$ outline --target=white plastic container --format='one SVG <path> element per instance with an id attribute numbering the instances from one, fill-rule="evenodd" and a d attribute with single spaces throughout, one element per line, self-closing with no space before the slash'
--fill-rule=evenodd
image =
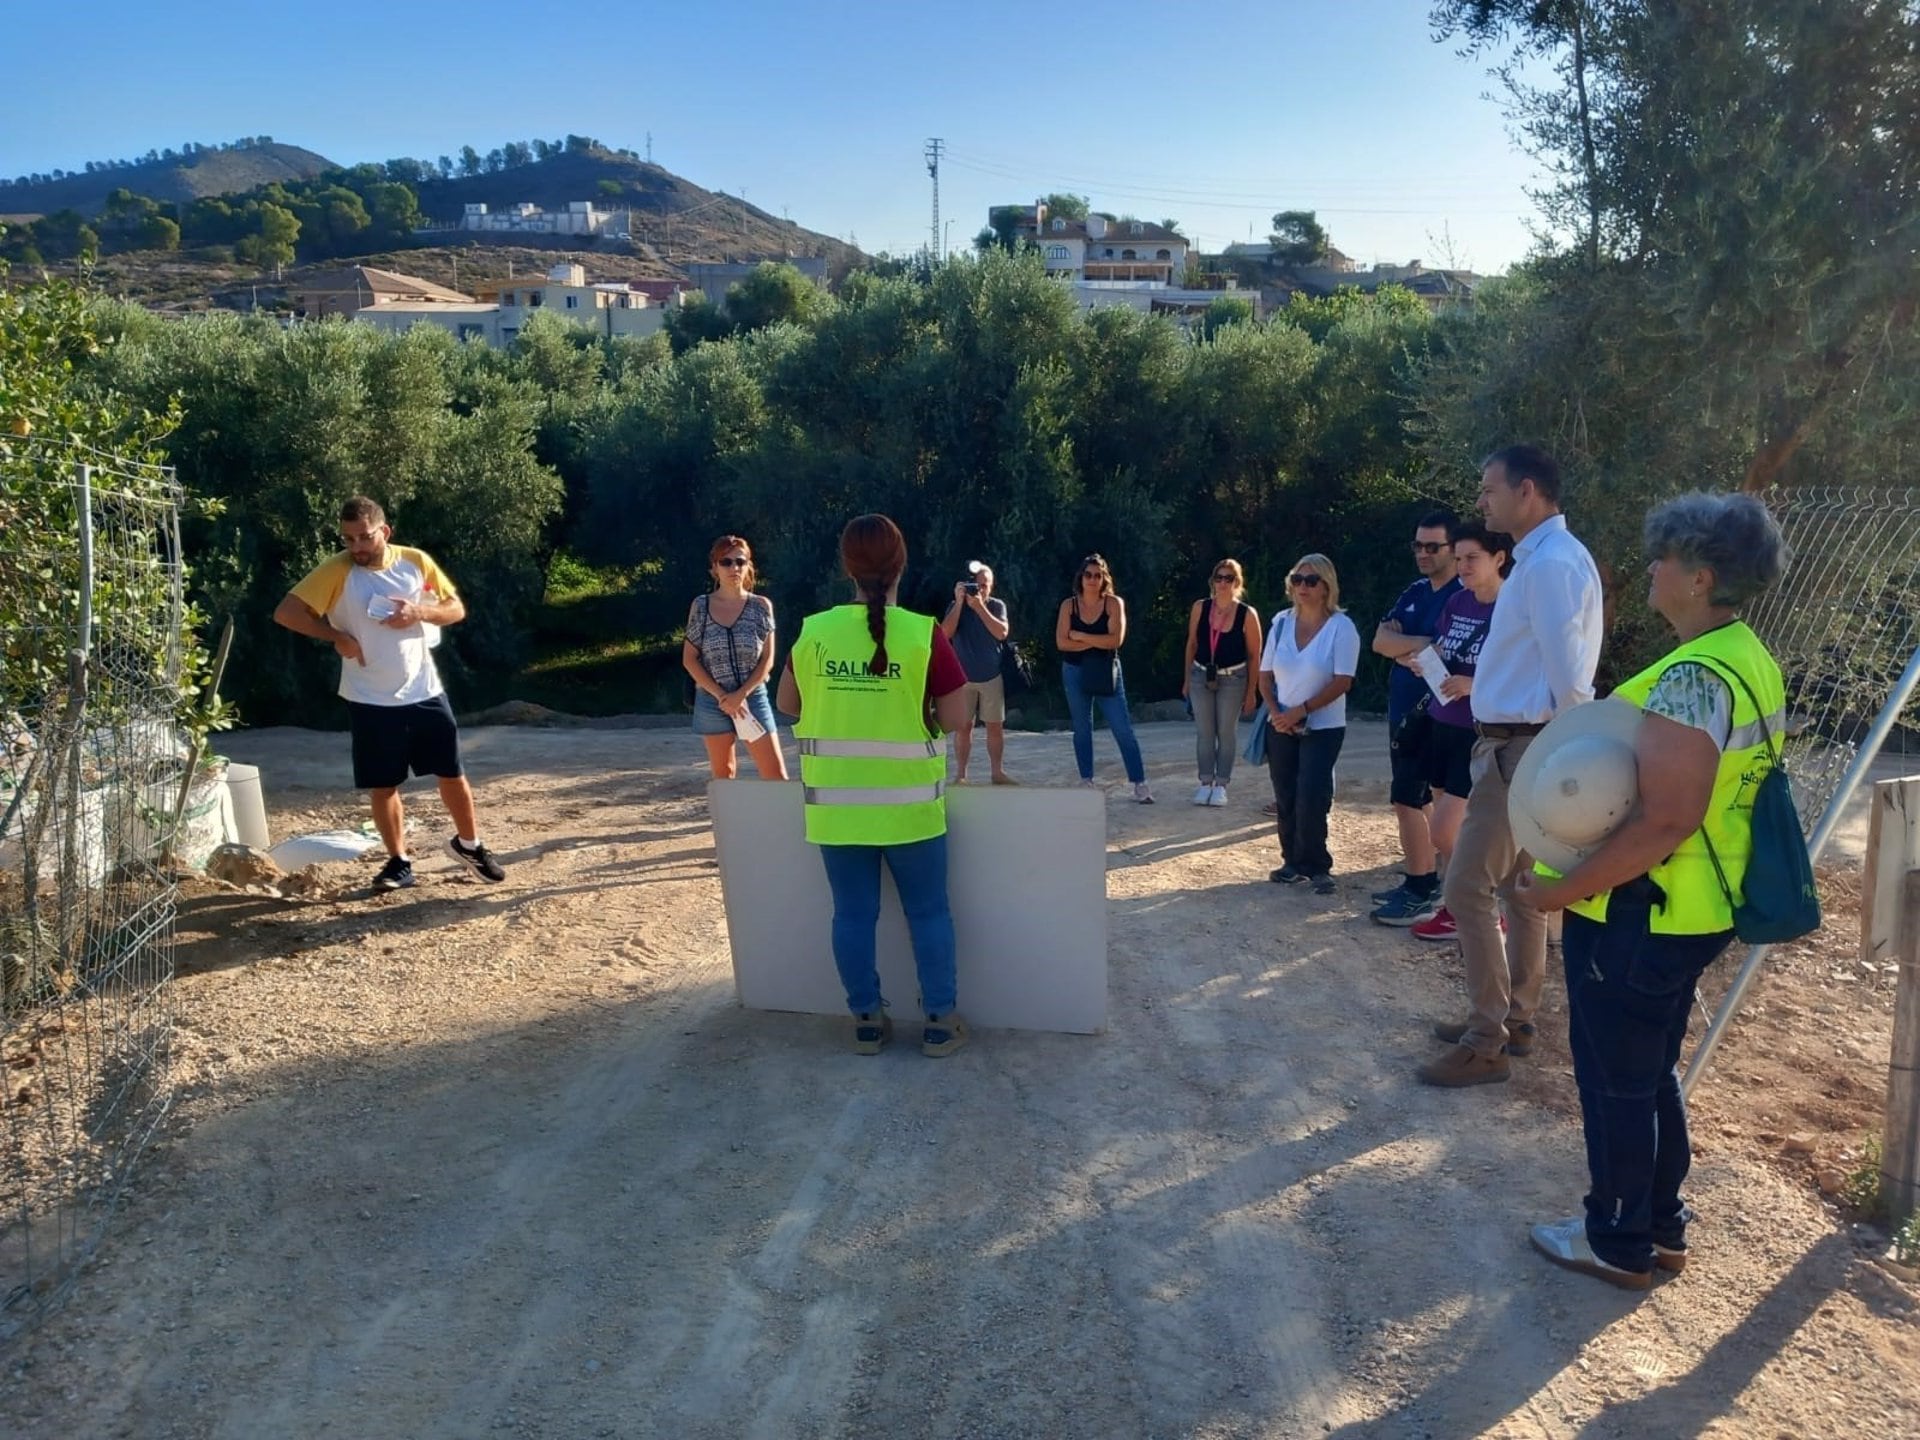
<path id="1" fill-rule="evenodd" d="M 264 851 L 271 849 L 270 833 L 265 809 L 259 768 L 233 761 L 227 766 L 226 785 L 231 798 L 235 837 L 241 843 Z"/>

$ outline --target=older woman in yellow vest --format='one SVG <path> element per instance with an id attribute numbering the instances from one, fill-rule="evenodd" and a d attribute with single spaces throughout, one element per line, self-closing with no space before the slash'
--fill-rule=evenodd
<path id="1" fill-rule="evenodd" d="M 1591 1186 L 1582 1216 L 1531 1228 L 1533 1245 L 1553 1262 L 1634 1291 L 1650 1287 L 1654 1270 L 1679 1271 L 1686 1265 L 1689 1212 L 1679 1192 L 1690 1165 L 1690 1143 L 1676 1069 L 1698 978 L 1733 938 L 1733 913 L 1752 848 L 1752 796 L 1773 763 L 1767 736 L 1781 735 L 1786 692 L 1778 665 L 1736 611 L 1780 577 L 1788 557 L 1781 532 L 1762 504 L 1749 495 L 1689 494 L 1655 508 L 1644 522 L 1652 605 L 1676 631 L 1680 645 L 1613 692 L 1644 711 L 1635 742 L 1639 800 L 1623 825 L 1563 877 L 1523 876 L 1529 903 L 1543 910 L 1566 909 L 1563 945 L 1569 997 L 1569 1040 L 1582 1107 Z"/>
<path id="2" fill-rule="evenodd" d="M 956 1011 L 956 952 L 946 884 L 945 739 L 966 718 L 965 671 L 932 617 L 903 610 L 896 601 L 908 554 L 900 529 L 885 515 L 868 514 L 850 521 L 841 538 L 841 558 L 857 599 L 806 618 L 778 685 L 779 708 L 797 717 L 807 839 L 820 847 L 834 902 L 831 946 L 853 1019 L 853 1044 L 859 1054 L 878 1054 L 892 1034 L 876 966 L 876 936 L 883 860 L 893 876 L 908 924 L 921 993 L 923 1053 L 940 1057 L 961 1048 L 969 1035 Z"/>

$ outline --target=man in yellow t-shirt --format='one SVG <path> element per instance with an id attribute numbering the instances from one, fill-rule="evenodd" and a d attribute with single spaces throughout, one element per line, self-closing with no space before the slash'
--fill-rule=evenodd
<path id="1" fill-rule="evenodd" d="M 478 837 L 474 798 L 461 763 L 457 727 L 431 654 L 442 627 L 463 621 L 467 612 L 451 581 L 424 551 L 388 543 L 392 530 L 380 505 L 366 496 L 354 496 L 339 511 L 340 535 L 346 548 L 314 569 L 283 598 L 272 617 L 289 630 L 332 644 L 342 660 L 339 693 L 349 704 L 355 784 L 369 791 L 375 824 L 390 857 L 371 887 L 381 893 L 415 884 L 405 841 L 400 787 L 408 775 L 433 775 L 457 832 L 446 847 L 454 858 L 487 881 L 503 881 L 505 872 Z"/>

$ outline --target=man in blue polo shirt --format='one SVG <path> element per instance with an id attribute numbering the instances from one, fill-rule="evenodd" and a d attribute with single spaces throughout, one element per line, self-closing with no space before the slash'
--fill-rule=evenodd
<path id="1" fill-rule="evenodd" d="M 1429 690 L 1409 661 L 1414 654 L 1432 643 L 1440 610 L 1459 587 L 1450 542 L 1450 528 L 1458 518 L 1449 510 L 1437 510 L 1420 518 L 1410 547 L 1421 577 L 1405 589 L 1376 629 L 1372 650 L 1394 661 L 1389 683 L 1390 793 L 1405 861 L 1405 879 L 1399 887 L 1376 894 L 1373 918 L 1383 924 L 1405 928 L 1434 913 L 1439 903 L 1439 882 L 1429 824 L 1431 798 L 1422 736 L 1426 727 L 1420 724 L 1403 735 L 1406 720 Z"/>

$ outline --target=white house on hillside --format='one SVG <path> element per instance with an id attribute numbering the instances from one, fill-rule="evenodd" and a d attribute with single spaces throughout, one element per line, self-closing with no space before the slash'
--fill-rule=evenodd
<path id="1" fill-rule="evenodd" d="M 467 231 L 577 235 L 624 234 L 626 230 L 627 212 L 596 209 L 592 201 L 568 201 L 565 211 L 547 212 L 530 202 L 521 202 L 502 211 L 491 211 L 485 203 L 465 204 L 460 228 Z"/>
<path id="2" fill-rule="evenodd" d="M 1150 222 L 1091 214 L 1083 221 L 1049 214 L 1043 202 L 1028 207 L 995 207 L 1003 216 L 1009 208 L 1020 212 L 1014 227 L 1015 238 L 1038 249 L 1048 275 L 1072 287 L 1076 302 L 1086 309 L 1124 307 L 1179 316 L 1201 313 L 1223 293 L 1216 289 L 1190 289 L 1183 286 L 1190 243 L 1174 229 Z"/>
<path id="3" fill-rule="evenodd" d="M 649 295 L 622 282 L 588 283 L 583 267 L 575 262 L 556 265 L 544 279 L 502 280 L 475 286 L 477 301 L 467 304 L 384 302 L 362 307 L 355 317 L 390 331 L 404 330 L 417 323 L 440 324 L 464 340 L 479 340 L 498 347 L 511 343 L 531 315 L 545 309 L 606 336 L 647 336 L 664 328 L 667 310 L 651 302 Z"/>
<path id="4" fill-rule="evenodd" d="M 1189 243 L 1171 228 L 1140 220 L 1114 220 L 1100 214 L 1091 214 L 1083 221 L 1048 214 L 1046 205 L 1037 203 L 1022 214 L 1015 233 L 1038 248 L 1049 274 L 1076 284 L 1105 284 L 1176 286 L 1184 274 Z"/>

